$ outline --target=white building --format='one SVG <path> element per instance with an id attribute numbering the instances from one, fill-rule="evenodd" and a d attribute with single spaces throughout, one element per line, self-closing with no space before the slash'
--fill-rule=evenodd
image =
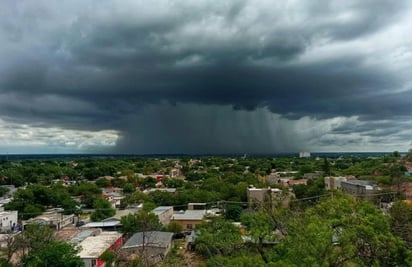
<path id="1" fill-rule="evenodd" d="M 18 213 L 18 211 L 0 211 L 0 228 L 1 232 L 10 231 L 14 229 L 17 225 Z"/>
<path id="2" fill-rule="evenodd" d="M 311 157 L 311 153 L 309 152 L 300 152 L 299 155 L 300 158 L 310 158 Z"/>
<path id="3" fill-rule="evenodd" d="M 324 178 L 325 188 L 327 190 L 334 190 L 341 189 L 341 182 L 346 181 L 347 181 L 347 178 L 342 176 L 338 176 L 340 177 L 326 177 Z"/>
<path id="4" fill-rule="evenodd" d="M 76 223 L 76 216 L 73 214 L 67 215 L 63 215 L 62 210 L 56 209 L 51 209 L 36 217 L 28 220 L 22 221 L 22 225 L 24 229 L 25 225 L 32 224 L 48 225 L 50 227 L 57 230 L 60 230 L 67 226 L 71 225 Z"/>
<path id="5" fill-rule="evenodd" d="M 173 211 L 173 206 L 159 206 L 152 211 L 154 214 L 158 216 L 160 222 L 164 225 L 170 224 L 169 223 L 171 218 L 174 212 Z"/>
<path id="6" fill-rule="evenodd" d="M 122 234 L 117 232 L 102 232 L 95 236 L 90 236 L 85 239 L 78 244 L 80 250 L 77 255 L 82 259 L 85 264 L 85 267 L 105 266 L 105 262 L 100 258 L 104 252 L 110 248 L 117 249 L 121 247 L 122 243 Z"/>
<path id="7" fill-rule="evenodd" d="M 271 195 L 280 195 L 283 191 L 277 188 L 256 188 L 253 186 L 249 186 L 249 188 L 247 188 L 247 197 L 249 205 L 250 206 L 252 206 L 252 204 L 261 204 L 265 202 L 265 198 L 269 197 Z"/>

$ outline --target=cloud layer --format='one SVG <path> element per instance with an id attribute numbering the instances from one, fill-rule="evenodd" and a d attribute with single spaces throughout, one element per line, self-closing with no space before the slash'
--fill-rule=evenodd
<path id="1" fill-rule="evenodd" d="M 296 151 L 303 149 L 316 150 L 407 150 L 410 144 L 409 130 L 412 119 L 409 106 L 412 101 L 411 86 L 411 39 L 408 34 L 411 22 L 412 6 L 408 1 L 333 1 L 319 0 L 306 3 L 299 1 L 227 1 L 221 2 L 201 0 L 197 1 L 66 1 L 55 3 L 48 1 L 8 1 L 0 3 L 0 117 L 4 122 L 31 127 L 57 128 L 69 131 L 90 132 L 110 131 L 116 135 L 113 151 L 132 153 L 248 153 Z M 10 137 L 8 143 L 19 142 Z M 33 143 L 42 137 L 34 136 Z"/>

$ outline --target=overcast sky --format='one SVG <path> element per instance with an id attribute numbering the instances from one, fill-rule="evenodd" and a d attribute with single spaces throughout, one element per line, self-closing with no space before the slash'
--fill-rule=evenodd
<path id="1" fill-rule="evenodd" d="M 0 9 L 0 153 L 266 153 L 312 151 L 406 151 L 412 146 L 412 2 L 379 0 L 321 0 L 301 1 L 229 0 L 223 1 L 207 0 L 124 0 L 120 1 L 90 0 L 51 1 L 45 0 L 1 0 Z"/>

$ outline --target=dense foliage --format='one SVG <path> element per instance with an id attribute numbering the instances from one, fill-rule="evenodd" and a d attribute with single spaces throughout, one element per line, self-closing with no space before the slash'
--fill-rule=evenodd
<path id="1" fill-rule="evenodd" d="M 126 215 L 121 218 L 122 227 L 121 231 L 127 235 L 130 236 L 138 232 L 142 232 L 160 230 L 162 227 L 160 222 L 158 216 L 151 212 L 147 212 L 143 209 L 138 212 L 133 214 Z"/>
<path id="2" fill-rule="evenodd" d="M 242 221 L 246 227 L 248 239 L 247 243 L 239 242 L 240 232 L 228 222 L 214 220 L 201 230 L 196 242 L 196 250 L 209 258 L 206 265 L 213 266 L 221 264 L 228 266 L 264 266 L 342 266 L 412 266 L 412 255 L 402 240 L 392 234 L 388 218 L 378 209 L 368 202 L 364 201 L 358 202 L 353 198 L 342 195 L 327 199 L 320 202 L 313 207 L 299 213 L 299 216 L 290 217 L 286 218 L 286 230 L 284 235 L 278 231 L 270 215 L 262 210 L 255 213 L 247 213 L 242 216 Z M 250 257 L 244 257 L 250 254 L 256 264 L 250 264 Z"/>
<path id="3" fill-rule="evenodd" d="M 80 267 L 85 266 L 83 261 L 80 257 L 76 256 L 77 250 L 73 245 L 65 242 L 57 241 L 49 242 L 46 247 L 41 250 L 30 252 L 22 261 L 24 266 L 33 267 Z"/>
<path id="4" fill-rule="evenodd" d="M 18 210 L 20 215 L 22 219 L 26 219 L 37 216 L 43 212 L 50 207 L 58 207 L 64 209 L 66 213 L 74 213 L 76 210 L 76 202 L 72 199 L 67 190 L 67 189 L 60 184 L 55 184 L 50 186 L 46 186 L 38 184 L 34 185 L 30 185 L 23 189 L 19 189 L 15 194 L 11 203 L 5 204 L 5 208 L 11 210 Z"/>
<path id="5" fill-rule="evenodd" d="M 66 213 L 89 212 L 91 220 L 99 221 L 114 215 L 116 211 L 108 201 L 103 198 L 102 192 L 115 188 L 124 192 L 121 208 L 144 204 L 142 211 L 122 218 L 123 231 L 128 237 L 136 232 L 162 229 L 157 216 L 149 212 L 156 206 L 174 206 L 175 210 L 185 210 L 189 202 L 205 202 L 209 208 L 219 208 L 223 212 L 221 217 L 210 219 L 210 223 L 200 226 L 196 243 L 196 253 L 203 256 L 207 266 L 407 266 L 411 265 L 410 249 L 412 242 L 412 207 L 401 201 L 395 202 L 387 215 L 369 203 L 355 200 L 337 192 L 331 193 L 325 190 L 324 176 L 350 175 L 360 179 L 374 180 L 384 189 L 375 204 L 392 201 L 401 197 L 403 182 L 412 181 L 406 174 L 408 164 L 412 166 L 412 152 L 403 158 L 398 152 L 379 157 L 342 156 L 314 158 L 298 158 L 293 156 L 275 157 L 202 157 L 194 158 L 184 157 L 177 159 L 133 157 L 30 159 L 0 160 L 0 197 L 10 190 L 1 185 L 12 185 L 19 187 L 11 202 L 5 205 L 5 209 L 18 210 L 20 219 L 27 219 L 40 214 L 50 208 L 60 208 Z M 73 257 L 74 249 L 54 240 L 44 228 L 35 230 L 29 228 L 16 241 L 11 248 L 31 251 L 24 259 L 27 266 L 41 266 L 49 262 L 51 254 L 67 257 L 76 265 L 77 259 Z M 263 205 L 248 205 L 247 188 L 251 185 L 258 187 L 278 187 L 283 192 L 278 199 L 272 199 Z M 306 185 L 283 186 L 269 181 L 268 177 L 277 171 L 282 178 L 299 179 L 311 174 L 319 178 L 310 178 Z M 183 231 L 181 226 L 172 223 L 167 229 L 176 233 Z M 173 169 L 179 169 L 178 177 L 168 177 Z M 155 190 L 159 188 L 175 188 L 175 192 Z M 241 222 L 245 229 L 239 227 L 232 222 Z M 54 246 L 49 246 L 41 240 L 47 240 Z M 396 195 L 390 192 L 396 190 Z"/>
<path id="6" fill-rule="evenodd" d="M 107 200 L 102 198 L 97 198 L 94 204 L 94 210 L 89 218 L 93 221 L 101 221 L 107 218 L 114 216 L 116 212 L 111 203 Z"/>

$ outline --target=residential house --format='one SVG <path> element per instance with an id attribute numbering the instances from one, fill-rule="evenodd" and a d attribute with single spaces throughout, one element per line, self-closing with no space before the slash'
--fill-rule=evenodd
<path id="1" fill-rule="evenodd" d="M 170 220 L 173 215 L 174 211 L 173 210 L 173 206 L 159 206 L 152 211 L 154 214 L 158 216 L 160 222 L 164 225 L 165 225 L 169 224 Z"/>
<path id="2" fill-rule="evenodd" d="M 76 234 L 72 235 L 68 241 L 73 244 L 77 245 L 90 236 L 97 236 L 101 234 L 102 233 L 102 229 L 97 228 L 95 229 L 80 229 Z"/>
<path id="3" fill-rule="evenodd" d="M 205 203 L 188 203 L 188 210 L 206 210 L 206 208 L 207 204 Z"/>
<path id="4" fill-rule="evenodd" d="M 28 220 L 22 221 L 22 225 L 24 229 L 25 225 L 31 224 L 35 224 L 46 225 L 53 229 L 60 230 L 67 226 L 72 225 L 76 223 L 78 218 L 73 214 L 67 215 L 63 214 L 62 210 L 58 209 L 52 209 L 50 210 L 43 213 L 43 214 L 36 217 Z"/>
<path id="5" fill-rule="evenodd" d="M 181 176 L 181 170 L 178 168 L 172 168 L 170 171 L 170 177 L 172 178 L 176 178 Z"/>
<path id="6" fill-rule="evenodd" d="M 304 173 L 303 178 L 306 179 L 311 180 L 320 178 L 323 174 L 323 172 L 321 171 L 317 171 L 313 173 Z"/>
<path id="7" fill-rule="evenodd" d="M 188 210 L 184 211 L 181 211 L 175 214 L 171 217 L 171 221 L 173 221 L 181 225 L 184 229 L 189 230 L 196 228 L 196 225 L 202 224 L 204 222 L 204 218 L 206 214 L 206 210 Z"/>
<path id="8" fill-rule="evenodd" d="M 114 218 L 119 220 L 122 218 L 120 217 L 126 216 L 130 214 L 134 214 L 140 211 L 143 206 L 143 205 L 135 207 L 134 207 L 123 209 L 117 209 L 115 215 L 112 217 L 110 218 Z"/>
<path id="9" fill-rule="evenodd" d="M 247 197 L 249 205 L 249 206 L 253 206 L 255 204 L 263 204 L 269 196 L 274 195 L 280 195 L 283 191 L 277 188 L 256 188 L 253 186 L 249 186 L 247 189 Z"/>
<path id="10" fill-rule="evenodd" d="M 118 188 L 112 187 L 108 187 L 110 188 L 105 188 L 102 193 L 102 197 L 110 202 L 112 206 L 112 208 L 119 208 L 121 204 L 121 200 L 124 199 L 124 195 L 123 195 L 122 191 L 115 190 Z"/>
<path id="11" fill-rule="evenodd" d="M 357 198 L 368 198 L 372 196 L 374 194 L 381 190 L 379 187 L 377 187 L 376 183 L 372 181 L 360 180 L 350 180 L 346 181 L 341 181 L 341 190 Z"/>
<path id="12" fill-rule="evenodd" d="M 307 185 L 307 179 L 295 179 L 292 177 L 290 178 L 279 178 L 278 181 L 278 185 L 285 187 L 290 187 L 292 186 L 301 184 L 302 185 Z"/>
<path id="13" fill-rule="evenodd" d="M 123 189 L 119 187 L 108 186 L 102 189 L 102 191 L 103 194 L 110 194 L 114 193 L 118 195 L 123 195 Z"/>
<path id="14" fill-rule="evenodd" d="M 287 186 L 302 185 L 307 185 L 308 181 L 308 179 L 291 179 L 293 180 L 289 180 L 287 183 Z"/>
<path id="15" fill-rule="evenodd" d="M 342 181 L 346 181 L 348 180 L 347 177 L 340 176 L 338 177 L 325 177 L 324 179 L 325 189 L 328 190 L 334 190 L 341 189 L 341 185 Z"/>
<path id="16" fill-rule="evenodd" d="M 1 232 L 12 231 L 17 227 L 18 219 L 18 211 L 6 211 L 2 210 L 1 212 L 0 210 L 0 230 Z"/>
<path id="17" fill-rule="evenodd" d="M 144 193 L 151 193 L 157 191 L 170 193 L 175 194 L 177 192 L 176 188 L 151 188 L 146 190 L 145 189 Z"/>
<path id="18" fill-rule="evenodd" d="M 274 184 L 278 184 L 280 177 L 280 175 L 275 172 L 272 171 L 268 176 L 267 174 L 266 180 L 269 184 L 274 185 Z"/>
<path id="19" fill-rule="evenodd" d="M 133 235 L 122 247 L 120 253 L 120 258 L 124 260 L 131 260 L 138 257 L 142 260 L 145 265 L 154 265 L 162 261 L 166 256 L 171 248 L 172 242 L 173 233 L 169 232 L 151 231 L 146 232 L 139 232 Z"/>
<path id="20" fill-rule="evenodd" d="M 105 179 L 109 181 L 113 180 L 116 178 L 112 176 L 100 176 L 102 177 L 98 177 L 98 179 Z"/>
<path id="21" fill-rule="evenodd" d="M 97 228 L 93 229 L 93 228 L 89 229 L 77 228 L 66 228 L 56 232 L 55 236 L 57 240 L 68 242 L 76 245 L 80 243 L 85 239 L 90 236 L 95 236 L 99 235 L 102 231 L 102 229 Z"/>
<path id="22" fill-rule="evenodd" d="M 99 234 L 94 236 L 94 235 L 89 236 L 79 243 L 78 242 L 78 246 L 80 250 L 77 255 L 82 259 L 86 267 L 101 267 L 105 266 L 105 262 L 100 258 L 105 251 L 110 250 L 117 250 L 122 246 L 123 242 L 122 234 L 117 232 L 102 232 Z"/>
<path id="23" fill-rule="evenodd" d="M 83 228 L 99 228 L 103 230 L 104 231 L 117 231 L 120 227 L 121 229 L 121 224 L 120 219 L 111 217 L 111 218 L 104 219 L 103 221 L 97 222 L 90 222 L 80 227 Z"/>

